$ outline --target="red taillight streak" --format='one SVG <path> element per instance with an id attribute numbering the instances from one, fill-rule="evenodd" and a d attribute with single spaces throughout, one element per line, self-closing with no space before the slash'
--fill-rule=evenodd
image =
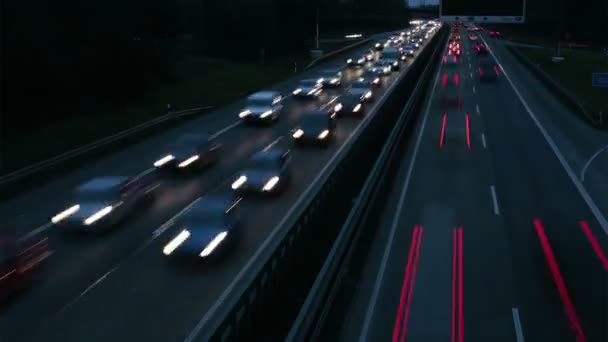
<path id="1" fill-rule="evenodd" d="M 483 76 L 483 72 L 481 67 L 478 68 L 478 69 L 480 76 Z"/>
<path id="2" fill-rule="evenodd" d="M 419 228 L 419 233 L 417 237 L 417 241 L 414 261 L 413 265 L 413 269 L 411 273 L 411 279 L 409 283 L 409 287 L 406 304 L 406 309 L 402 332 L 400 342 L 404 342 L 405 340 L 409 319 L 412 298 L 415 282 L 421 247 L 423 235 L 423 228 L 421 225 Z"/>
<path id="3" fill-rule="evenodd" d="M 468 113 L 465 114 L 466 128 L 466 132 L 467 146 L 470 151 L 471 146 L 470 135 L 470 119 Z"/>
<path id="4" fill-rule="evenodd" d="M 603 268 L 608 272 L 608 259 L 601 248 L 597 239 L 596 239 L 587 223 L 584 221 L 580 221 L 579 224 L 585 235 L 596 255 L 602 264 Z"/>
<path id="5" fill-rule="evenodd" d="M 458 230 L 458 260 L 459 290 L 459 301 L 458 305 L 459 309 L 459 325 L 458 342 L 464 342 L 464 321 L 463 298 L 463 243 L 462 226 Z"/>
<path id="6" fill-rule="evenodd" d="M 536 219 L 533 222 L 549 267 L 560 296 L 562 303 L 564 306 L 568 319 L 577 338 L 577 342 L 582 342 L 587 341 L 579 322 L 577 314 L 569 296 L 550 244 L 547 237 L 544 229 L 540 220 Z"/>
<path id="7" fill-rule="evenodd" d="M 448 81 L 448 76 L 446 72 L 442 77 L 442 82 L 441 80 L 442 86 L 446 86 Z"/>
<path id="8" fill-rule="evenodd" d="M 445 112 L 443 117 L 442 124 L 440 139 L 440 148 L 442 148 L 444 144 L 444 140 L 445 130 L 447 118 L 447 112 Z"/>
<path id="9" fill-rule="evenodd" d="M 410 248 L 408 257 L 408 261 L 406 266 L 404 279 L 401 290 L 401 295 L 394 328 L 392 340 L 394 342 L 398 341 L 401 329 L 401 325 L 405 303 L 407 297 L 409 280 L 411 275 L 411 266 L 415 250 L 419 229 L 418 225 L 415 225 L 412 237 L 410 244 Z"/>
<path id="10" fill-rule="evenodd" d="M 458 73 L 454 75 L 454 83 L 457 87 L 459 85 L 460 79 L 459 75 Z"/>

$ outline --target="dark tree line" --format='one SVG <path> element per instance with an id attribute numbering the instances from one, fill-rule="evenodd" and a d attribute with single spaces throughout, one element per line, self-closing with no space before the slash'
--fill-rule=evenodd
<path id="1" fill-rule="evenodd" d="M 56 0 L 4 0 L 2 11 L 2 86 L 4 127 L 39 127 L 77 115 L 83 115 L 126 103 L 161 83 L 174 80 L 174 63 L 187 52 L 179 48 L 186 36 L 192 51 L 203 54 L 246 61 L 258 61 L 262 55 L 267 59 L 296 54 L 305 54 L 314 37 L 317 7 L 321 8 L 320 20 L 324 29 L 336 29 L 351 25 L 387 27 L 402 25 L 403 4 L 401 0 L 188 0 L 106 0 L 102 1 Z"/>

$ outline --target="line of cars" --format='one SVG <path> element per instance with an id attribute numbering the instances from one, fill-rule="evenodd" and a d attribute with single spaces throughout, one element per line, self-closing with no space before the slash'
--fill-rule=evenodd
<path id="1" fill-rule="evenodd" d="M 131 215 L 143 212 L 156 198 L 163 178 L 169 175 L 178 176 L 195 175 L 216 164 L 222 158 L 222 146 L 213 136 L 197 132 L 183 135 L 160 151 L 156 159 L 149 162 L 151 167 L 135 176 L 99 176 L 84 182 L 73 191 L 72 198 L 62 210 L 50 218 L 50 223 L 62 231 L 97 233 L 107 232 L 119 226 Z M 291 150 L 284 148 L 272 148 L 255 153 L 246 165 L 235 177 L 230 184 L 231 192 L 209 193 L 199 199 L 174 223 L 182 229 L 163 246 L 162 253 L 167 256 L 186 257 L 192 260 L 209 260 L 236 241 L 243 222 L 238 207 L 245 197 L 253 195 L 277 195 L 286 189 L 290 181 Z M 348 59 L 345 68 L 361 68 L 359 77 L 347 87 L 341 95 L 319 109 L 304 113 L 300 121 L 290 132 L 294 146 L 314 145 L 328 147 L 334 137 L 338 118 L 349 116 L 363 117 L 366 104 L 373 101 L 375 89 L 383 85 L 384 77 L 399 69 L 401 63 L 405 61 L 404 54 L 400 48 L 419 37 L 408 39 L 406 33 L 381 42 L 382 50 L 387 49 L 383 55 L 371 50 L 356 60 L 357 64 Z M 257 92 L 247 97 L 245 107 L 235 115 L 246 124 L 263 124 L 267 126 L 277 123 L 285 109 L 285 100 L 290 97 L 297 101 L 316 101 L 326 89 L 343 87 L 344 70 L 322 70 L 313 77 L 301 80 L 288 97 L 273 90 Z M 41 263 L 51 255 L 47 238 L 17 245 L 15 237 L 0 238 L 0 289 L 23 270 L 32 269 L 34 263 Z"/>

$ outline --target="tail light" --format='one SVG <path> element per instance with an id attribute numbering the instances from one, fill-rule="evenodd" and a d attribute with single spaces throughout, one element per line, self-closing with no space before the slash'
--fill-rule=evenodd
<path id="1" fill-rule="evenodd" d="M 495 70 L 497 77 L 499 75 L 499 71 L 497 66 L 494 66 L 494 70 Z"/>
<path id="2" fill-rule="evenodd" d="M 481 76 L 483 76 L 483 72 L 481 67 L 478 68 L 479 74 Z"/>

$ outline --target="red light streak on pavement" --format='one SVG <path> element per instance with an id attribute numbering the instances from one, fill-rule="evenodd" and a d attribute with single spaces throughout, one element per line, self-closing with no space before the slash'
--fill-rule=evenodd
<path id="1" fill-rule="evenodd" d="M 579 224 L 591 246 L 598 258 L 602 264 L 604 270 L 608 271 L 608 259 L 601 248 L 598 241 L 593 234 L 591 230 L 586 221 L 580 221 Z"/>

